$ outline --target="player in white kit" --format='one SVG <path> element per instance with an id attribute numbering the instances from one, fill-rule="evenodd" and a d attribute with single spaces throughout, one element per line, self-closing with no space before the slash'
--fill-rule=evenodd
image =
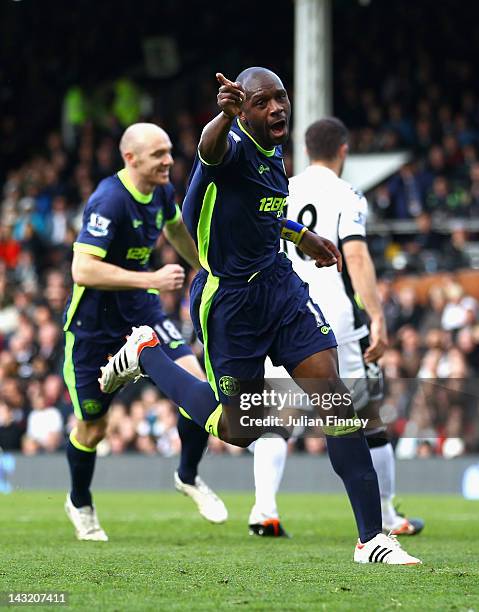
<path id="1" fill-rule="evenodd" d="M 340 177 L 348 149 L 348 131 L 340 120 L 331 117 L 322 119 L 314 123 L 307 129 L 305 137 L 310 164 L 305 171 L 291 178 L 289 185 L 288 217 L 328 238 L 341 250 L 344 262 L 342 274 L 334 268 L 317 269 L 310 260 L 290 243 L 284 247 L 298 275 L 309 284 L 311 298 L 319 304 L 337 339 L 340 376 L 350 390 L 359 417 L 369 419 L 369 427 L 365 432 L 379 483 L 383 520 L 383 530 L 396 535 L 414 535 L 422 530 L 424 523 L 419 519 L 408 519 L 398 514 L 393 504 L 395 492 L 395 468 L 393 448 L 387 437 L 386 428 L 378 417 L 382 396 L 382 374 L 377 362 L 387 348 L 387 335 L 383 312 L 377 291 L 375 270 L 366 242 L 367 200 Z M 276 497 L 286 460 L 287 444 L 282 437 L 258 439 L 254 446 L 256 501 L 249 518 L 250 534 L 280 536 L 285 534 L 278 516 Z M 266 365 L 266 378 L 283 378 L 288 376 L 284 369 L 273 367 L 269 359 Z"/>

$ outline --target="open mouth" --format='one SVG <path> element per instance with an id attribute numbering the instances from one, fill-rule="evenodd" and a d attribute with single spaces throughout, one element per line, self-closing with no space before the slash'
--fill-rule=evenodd
<path id="1" fill-rule="evenodd" d="M 283 136 L 286 132 L 287 127 L 286 120 L 282 119 L 280 120 L 275 122 L 271 124 L 270 125 L 270 129 L 274 137 L 277 138 Z"/>

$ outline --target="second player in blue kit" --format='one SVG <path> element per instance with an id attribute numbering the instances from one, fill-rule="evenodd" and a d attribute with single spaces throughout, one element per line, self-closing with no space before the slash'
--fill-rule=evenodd
<path id="1" fill-rule="evenodd" d="M 95 464 L 96 446 L 104 437 L 107 425 L 107 414 L 113 395 L 102 393 L 98 381 L 101 367 L 107 358 L 121 347 L 132 326 L 147 321 L 163 341 L 162 349 L 168 357 L 200 378 L 204 376 L 197 360 L 174 324 L 163 312 L 158 293 L 182 288 L 185 276 L 184 270 L 180 265 L 170 264 L 154 271 L 149 270 L 150 257 L 162 230 L 181 256 L 194 268 L 199 268 L 196 248 L 183 223 L 169 176 L 172 160 L 170 139 L 164 130 L 153 124 L 134 124 L 125 131 L 120 142 L 120 150 L 126 166 L 118 173 L 103 180 L 89 199 L 84 211 L 82 227 L 74 246 L 72 273 L 75 284 L 65 315 L 65 354 L 64 375 L 77 419 L 77 425 L 71 433 L 66 450 L 73 484 L 64 506 L 75 527 L 77 537 L 82 540 L 108 540 L 107 535 L 100 526 L 90 491 Z M 180 465 L 175 477 L 176 488 L 194 499 L 204 517 L 213 522 L 223 522 L 227 515 L 224 505 L 197 475 L 198 464 L 206 447 L 208 434 L 181 413 L 177 422 L 182 445 Z"/>

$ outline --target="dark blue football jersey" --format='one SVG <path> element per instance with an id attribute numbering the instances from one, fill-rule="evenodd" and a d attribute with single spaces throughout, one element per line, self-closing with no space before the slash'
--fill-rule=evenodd
<path id="1" fill-rule="evenodd" d="M 181 214 L 175 202 L 175 193 L 171 184 L 157 187 L 152 194 L 146 195 L 139 192 L 130 181 L 127 171 L 123 169 L 117 174 L 102 180 L 88 201 L 84 211 L 82 228 L 73 246 L 73 250 L 99 256 L 106 262 L 134 271 L 147 271 L 151 253 L 165 224 L 177 222 Z M 109 341 L 130 331 L 132 326 L 149 322 L 150 317 L 157 313 L 160 305 L 157 291 L 152 292 L 141 290 L 105 291 L 75 285 L 65 312 L 65 331 L 70 330 L 80 337 Z"/>
<path id="2" fill-rule="evenodd" d="M 223 161 L 217 165 L 206 164 L 197 154 L 192 171 L 190 183 L 184 201 L 182 213 L 186 225 L 197 245 L 201 264 L 208 272 L 219 277 L 247 277 L 273 264 L 280 245 L 281 220 L 288 193 L 288 180 L 285 172 L 281 146 L 266 150 L 260 146 L 236 119 L 228 136 L 229 149 Z"/>

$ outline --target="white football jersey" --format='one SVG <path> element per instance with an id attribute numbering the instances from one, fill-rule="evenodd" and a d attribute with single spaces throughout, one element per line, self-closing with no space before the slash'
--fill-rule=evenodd
<path id="1" fill-rule="evenodd" d="M 311 165 L 306 170 L 290 179 L 287 218 L 304 225 L 321 236 L 330 240 L 341 250 L 341 244 L 352 239 L 365 240 L 366 234 L 367 202 L 363 195 L 355 190 L 345 181 L 340 178 L 330 169 L 319 165 Z M 311 297 L 320 307 L 336 336 L 337 342 L 341 344 L 360 339 L 368 334 L 368 329 L 365 323 L 364 313 L 358 307 L 354 299 L 354 293 L 346 267 L 343 261 L 343 273 L 338 273 L 336 266 L 318 269 L 310 259 L 291 243 L 283 241 L 283 248 L 292 262 L 294 269 L 301 278 L 309 284 Z"/>

